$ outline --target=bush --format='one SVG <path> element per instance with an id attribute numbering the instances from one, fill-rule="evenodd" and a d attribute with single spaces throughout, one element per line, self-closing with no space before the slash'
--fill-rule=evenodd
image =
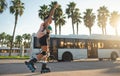
<path id="1" fill-rule="evenodd" d="M 0 56 L 0 59 L 29 59 L 29 56 L 23 56 L 25 57 L 17 56 Z"/>

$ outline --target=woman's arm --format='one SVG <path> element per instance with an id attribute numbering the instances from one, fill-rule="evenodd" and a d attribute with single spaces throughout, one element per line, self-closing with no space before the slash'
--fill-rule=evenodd
<path id="1" fill-rule="evenodd" d="M 52 15 L 53 16 L 56 9 L 59 5 L 57 4 L 55 4 L 53 8 L 51 10 L 48 18 L 45 22 L 45 24 L 49 24 L 47 23 L 52 19 Z"/>

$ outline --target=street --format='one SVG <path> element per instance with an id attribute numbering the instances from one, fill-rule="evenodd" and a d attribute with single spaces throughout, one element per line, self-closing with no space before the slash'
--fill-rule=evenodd
<path id="1" fill-rule="evenodd" d="M 0 60 L 0 76 L 67 76 L 65 75 L 74 76 L 89 76 L 89 73 L 92 76 L 120 76 L 120 61 L 114 61 L 116 62 L 112 61 L 82 61 L 66 62 L 52 62 L 47 65 L 51 68 L 51 70 L 52 72 L 44 74 L 40 74 L 41 67 L 41 63 L 39 62 L 35 64 L 37 67 L 36 71 L 35 73 L 31 73 L 25 65 L 24 62 L 24 60 L 20 62 L 16 60 L 16 62 L 14 62 L 14 60 L 10 62 L 9 61 L 5 63 L 4 64 L 4 60 Z"/>

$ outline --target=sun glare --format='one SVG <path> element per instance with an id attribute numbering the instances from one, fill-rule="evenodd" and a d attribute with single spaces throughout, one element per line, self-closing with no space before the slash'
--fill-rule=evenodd
<path id="1" fill-rule="evenodd" d="M 120 34 L 120 20 L 119 20 L 117 29 L 118 33 L 119 36 Z"/>
<path id="2" fill-rule="evenodd" d="M 111 25 L 107 25 L 106 27 L 106 31 L 107 35 L 115 35 L 115 31 L 113 27 Z"/>

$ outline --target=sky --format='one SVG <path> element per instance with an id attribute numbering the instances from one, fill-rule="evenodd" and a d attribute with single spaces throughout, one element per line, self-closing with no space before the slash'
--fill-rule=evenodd
<path id="1" fill-rule="evenodd" d="M 24 8 L 24 12 L 22 16 L 19 16 L 15 35 L 21 35 L 26 33 L 33 34 L 31 33 L 35 33 L 37 32 L 39 28 L 41 23 L 43 22 L 38 16 L 38 11 L 42 5 L 46 4 L 47 5 L 51 4 L 51 1 L 57 1 L 62 7 L 64 14 L 67 7 L 67 4 L 71 3 L 69 2 L 74 2 L 76 3 L 76 7 L 80 9 L 81 16 L 85 15 L 82 13 L 85 12 L 87 8 L 93 9 L 93 13 L 97 14 L 97 10 L 102 6 L 106 6 L 107 8 L 110 12 L 114 11 L 118 11 L 120 14 L 120 0 L 21 0 L 24 4 L 25 10 Z M 8 34 L 12 35 L 15 19 L 14 15 L 12 14 L 10 14 L 9 9 L 10 4 L 11 6 L 10 0 L 6 0 L 8 4 L 8 8 L 1 14 L 0 15 L 0 33 L 4 32 Z M 62 30 L 61 34 L 66 35 L 74 33 L 72 31 L 71 19 L 68 19 L 66 14 L 66 23 L 62 28 Z M 82 35 L 89 35 L 89 31 L 87 27 L 85 26 L 83 20 L 81 24 L 79 24 L 79 34 Z M 100 29 L 97 25 L 97 22 L 95 22 L 94 26 L 92 28 L 92 34 L 102 34 L 101 27 Z M 108 24 L 107 27 L 107 34 L 111 35 L 115 35 L 114 29 Z M 54 29 L 54 23 L 53 21 L 51 25 L 53 29 L 52 34 L 55 34 Z M 118 30 L 120 30 L 120 26 L 119 24 Z M 118 34 L 120 35 L 120 31 L 117 32 L 119 32 Z"/>

